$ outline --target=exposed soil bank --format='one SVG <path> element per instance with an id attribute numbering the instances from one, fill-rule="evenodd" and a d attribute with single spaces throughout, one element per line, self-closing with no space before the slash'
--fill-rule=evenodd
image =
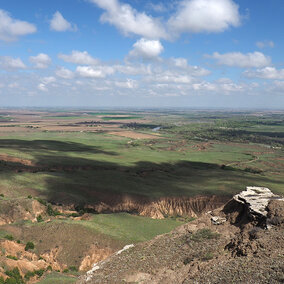
<path id="1" fill-rule="evenodd" d="M 179 216 L 196 217 L 203 213 L 220 207 L 226 203 L 229 199 L 229 197 L 219 196 L 206 196 L 184 197 L 166 197 L 151 201 L 144 197 L 128 196 L 117 196 L 113 195 L 105 198 L 95 204 L 86 204 L 80 208 L 93 213 L 112 213 L 125 212 L 132 213 L 157 219 L 162 219 L 168 216 Z M 74 207 L 79 211 L 80 206 Z"/>

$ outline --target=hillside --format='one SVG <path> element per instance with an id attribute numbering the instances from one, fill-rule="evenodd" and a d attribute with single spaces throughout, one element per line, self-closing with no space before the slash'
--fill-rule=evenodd
<path id="1" fill-rule="evenodd" d="M 124 251 L 94 265 L 93 269 L 78 281 L 77 284 L 115 283 L 209 283 L 282 283 L 284 279 L 284 268 L 283 264 L 284 252 L 284 199 L 273 194 L 268 190 L 264 188 L 251 187 L 233 198 L 221 208 L 208 212 L 195 220 L 180 227 L 170 233 L 159 236 L 150 241 L 131 246 Z"/>

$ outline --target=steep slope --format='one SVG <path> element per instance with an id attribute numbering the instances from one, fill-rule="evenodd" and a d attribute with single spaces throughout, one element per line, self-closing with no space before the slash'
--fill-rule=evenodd
<path id="1" fill-rule="evenodd" d="M 236 196 L 223 207 L 207 213 L 194 221 L 182 226 L 170 233 L 156 237 L 151 241 L 139 244 L 96 264 L 93 269 L 77 282 L 81 284 L 86 283 L 196 283 L 280 283 L 284 281 L 284 199 L 271 193 L 269 189 L 250 187 L 243 192 Z"/>

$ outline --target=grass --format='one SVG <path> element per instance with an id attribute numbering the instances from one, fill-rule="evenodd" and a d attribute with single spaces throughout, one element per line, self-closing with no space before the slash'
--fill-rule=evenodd
<path id="1" fill-rule="evenodd" d="M 77 281 L 77 277 L 70 276 L 66 275 L 63 275 L 59 273 L 55 272 L 50 272 L 52 273 L 47 274 L 43 279 L 36 283 L 41 284 L 69 284 L 74 283 Z"/>
<path id="2" fill-rule="evenodd" d="M 272 151 L 260 145 L 236 143 L 232 144 L 215 142 L 204 151 L 199 151 L 192 146 L 199 144 L 195 142 L 188 142 L 183 146 L 179 146 L 180 139 L 176 136 L 175 140 L 162 139 L 158 141 L 148 142 L 139 141 L 132 146 L 127 143 L 131 140 L 126 138 L 116 139 L 109 139 L 108 135 L 87 133 L 31 133 L 28 138 L 25 134 L 5 136 L 0 137 L 0 152 L 19 158 L 30 159 L 36 164 L 52 167 L 60 167 L 65 166 L 76 167 L 73 171 L 56 170 L 52 172 L 48 171 L 41 171 L 33 173 L 23 171 L 16 174 L 4 171 L 0 172 L 1 186 L 12 192 L 21 192 L 26 196 L 25 189 L 32 188 L 47 198 L 53 195 L 56 190 L 63 192 L 77 200 L 88 200 L 90 191 L 100 191 L 114 193 L 137 194 L 155 198 L 163 196 L 191 196 L 199 194 L 212 194 L 231 195 L 248 185 L 267 186 L 279 193 L 283 192 L 282 181 L 284 164 L 279 161 L 280 174 L 275 175 L 265 163 L 284 156 L 281 150 L 272 154 L 265 154 Z M 266 171 L 261 175 L 243 171 L 247 163 L 254 159 L 256 151 L 261 160 L 247 165 Z M 220 165 L 234 163 L 233 168 L 225 172 L 220 167 Z M 88 166 L 94 169 L 84 170 L 78 169 L 79 166 Z M 172 151 L 168 149 L 176 145 Z"/>
<path id="3" fill-rule="evenodd" d="M 94 231 L 108 236 L 115 239 L 128 243 L 133 243 L 150 240 L 156 236 L 162 234 L 169 232 L 175 228 L 185 223 L 185 221 L 177 219 L 169 218 L 158 220 L 160 219 L 152 219 L 147 217 L 137 216 L 126 213 L 114 213 L 112 214 L 98 214 L 94 215 L 90 221 L 68 221 L 68 222 L 80 224 Z"/>
<path id="4" fill-rule="evenodd" d="M 107 121 L 110 120 L 125 120 L 136 119 L 140 119 L 144 117 L 138 116 L 105 116 L 103 117 L 102 118 L 102 119 Z"/>

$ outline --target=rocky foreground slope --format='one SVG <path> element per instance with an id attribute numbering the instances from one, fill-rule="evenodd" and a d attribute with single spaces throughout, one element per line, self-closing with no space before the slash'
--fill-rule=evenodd
<path id="1" fill-rule="evenodd" d="M 127 247 L 124 251 L 119 252 L 105 260 L 94 265 L 92 270 L 78 280 L 77 284 L 111 283 L 198 283 L 284 283 L 284 199 L 275 195 L 267 188 L 249 187 L 246 190 L 237 195 L 223 207 L 209 212 L 189 223 L 180 227 L 169 234 L 161 235 L 150 241 Z"/>

